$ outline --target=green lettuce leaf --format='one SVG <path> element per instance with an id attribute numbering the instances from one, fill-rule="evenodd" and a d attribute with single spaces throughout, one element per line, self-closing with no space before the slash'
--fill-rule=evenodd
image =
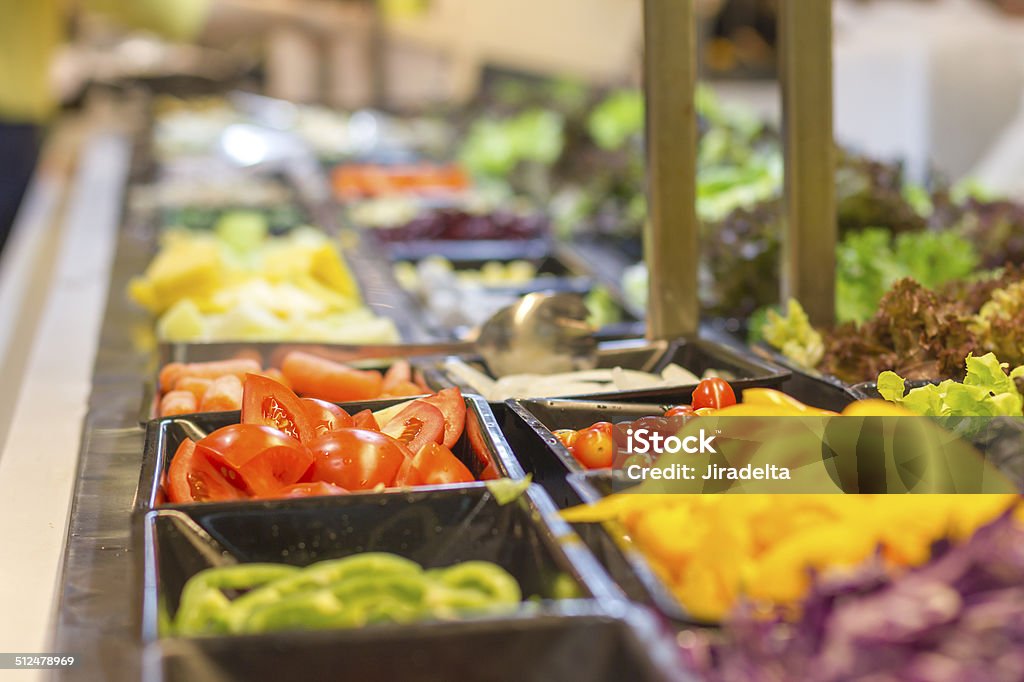
<path id="1" fill-rule="evenodd" d="M 969 354 L 966 360 L 967 373 L 963 383 L 947 380 L 935 385 L 928 385 L 912 389 L 904 396 L 905 382 L 896 373 L 889 371 L 883 372 L 878 376 L 877 385 L 879 393 L 884 399 L 902 406 L 920 415 L 946 418 L 1020 416 L 1024 413 L 1024 400 L 1013 379 L 1024 376 L 1024 367 L 1017 367 L 1009 375 L 993 353 L 978 357 Z"/>

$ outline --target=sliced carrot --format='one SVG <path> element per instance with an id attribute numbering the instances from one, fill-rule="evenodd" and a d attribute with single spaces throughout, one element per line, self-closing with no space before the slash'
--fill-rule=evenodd
<path id="1" fill-rule="evenodd" d="M 213 381 L 205 394 L 200 406 L 201 412 L 240 410 L 242 405 L 243 387 L 242 381 L 236 376 L 229 374 L 220 377 Z"/>
<path id="2" fill-rule="evenodd" d="M 212 379 L 189 376 L 180 377 L 174 386 L 174 391 L 187 391 L 194 394 L 197 404 L 201 403 L 203 398 L 213 381 Z"/>
<path id="3" fill-rule="evenodd" d="M 412 381 L 412 374 L 411 367 L 408 361 L 400 360 L 390 366 L 384 376 L 383 385 L 383 392 L 390 393 L 393 387 L 401 383 L 408 383 Z"/>
<path id="4" fill-rule="evenodd" d="M 196 398 L 194 394 L 188 391 L 175 391 L 168 392 L 161 400 L 160 405 L 160 416 L 165 417 L 182 414 L 194 413 L 198 411 Z"/>
<path id="5" fill-rule="evenodd" d="M 159 384 L 162 391 L 172 390 L 176 385 L 178 380 L 186 374 L 186 367 L 183 363 L 168 363 L 160 370 L 159 377 Z"/>
<path id="6" fill-rule="evenodd" d="M 261 364 L 262 362 L 262 357 L 260 352 L 253 348 L 245 348 L 235 353 L 233 360 L 245 360 Z"/>
<path id="7" fill-rule="evenodd" d="M 414 383 L 406 381 L 397 383 L 386 389 L 382 397 L 406 397 L 420 395 L 426 393 L 430 391 L 424 391 L 421 387 Z"/>
<path id="8" fill-rule="evenodd" d="M 232 375 L 242 380 L 247 373 L 259 373 L 262 369 L 259 363 L 250 359 L 236 359 L 231 360 L 191 363 L 183 365 L 176 363 L 166 366 L 161 371 L 160 379 L 162 388 L 175 386 L 177 380 L 185 376 L 209 379 L 213 380 L 226 375 Z"/>
<path id="9" fill-rule="evenodd" d="M 289 380 L 294 391 L 303 395 L 333 402 L 340 402 L 373 399 L 379 397 L 382 391 L 383 377 L 379 372 L 358 370 L 302 351 L 293 351 L 284 358 L 281 369 L 285 377 Z"/>

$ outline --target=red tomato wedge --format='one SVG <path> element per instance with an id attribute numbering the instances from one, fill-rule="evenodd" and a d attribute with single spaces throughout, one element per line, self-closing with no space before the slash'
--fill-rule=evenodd
<path id="1" fill-rule="evenodd" d="M 493 466 L 491 454 L 479 420 L 474 417 L 466 419 L 465 428 L 466 438 L 471 451 L 480 465 L 486 467 Z"/>
<path id="2" fill-rule="evenodd" d="M 228 482 L 205 457 L 195 457 L 196 443 L 186 438 L 179 446 L 171 461 L 165 484 L 165 491 L 168 502 L 176 504 L 199 502 L 209 502 L 240 499 L 244 496 L 243 492 Z"/>
<path id="3" fill-rule="evenodd" d="M 339 428 L 348 428 L 353 426 L 353 419 L 347 412 L 335 404 L 312 398 L 302 398 L 301 402 L 312 424 L 316 438 Z"/>
<path id="4" fill-rule="evenodd" d="M 292 351 L 285 356 L 281 368 L 282 372 L 297 393 L 333 402 L 341 402 L 374 399 L 382 394 L 383 377 L 379 372 L 358 370 L 336 362 L 303 351 Z"/>
<path id="5" fill-rule="evenodd" d="M 415 465 L 412 458 L 406 458 L 399 468 L 394 481 L 394 486 L 399 487 L 413 487 L 423 485 L 424 478 L 423 475 Z"/>
<path id="6" fill-rule="evenodd" d="M 241 418 L 242 424 L 257 424 L 271 427 L 301 442 L 308 442 L 317 436 L 316 426 L 308 408 L 291 390 L 279 383 L 260 375 L 251 374 L 246 376 L 243 391 Z"/>
<path id="7" fill-rule="evenodd" d="M 405 459 L 411 459 L 412 455 L 406 447 L 391 437 L 376 431 L 354 428 L 336 430 L 317 439 L 309 445 L 314 457 L 314 467 L 311 473 L 313 480 L 326 482 L 350 490 L 368 490 L 380 485 L 391 486 Z"/>
<path id="8" fill-rule="evenodd" d="M 314 481 L 316 482 L 299 483 L 282 488 L 265 496 L 266 499 L 283 498 L 298 498 L 313 497 L 348 494 L 348 491 L 338 486 L 322 481 Z"/>
<path id="9" fill-rule="evenodd" d="M 366 409 L 352 416 L 354 428 L 365 429 L 380 432 L 381 430 L 380 426 L 377 422 L 372 411 L 368 409 Z"/>
<path id="10" fill-rule="evenodd" d="M 444 423 L 444 433 L 443 444 L 450 449 L 456 444 L 462 434 L 466 419 L 466 405 L 460 390 L 456 388 L 447 388 L 432 396 L 420 399 L 420 401 L 431 404 L 442 412 Z"/>
<path id="11" fill-rule="evenodd" d="M 428 443 L 418 450 L 412 461 L 412 465 L 419 477 L 418 485 L 430 485 L 471 482 L 475 479 L 467 467 L 445 446 L 433 442 Z"/>
<path id="12" fill-rule="evenodd" d="M 196 444 L 196 459 L 205 458 L 229 482 L 257 496 L 265 495 L 285 486 L 299 482 L 310 468 L 313 462 L 313 455 L 303 444 L 278 430 L 263 425 L 242 423 L 226 426 L 213 432 Z"/>
<path id="13" fill-rule="evenodd" d="M 421 400 L 416 400 L 409 405 L 383 426 L 381 431 L 399 441 L 413 452 L 417 452 L 423 446 L 431 442 L 440 443 L 444 441 L 446 424 L 443 414 L 437 407 Z"/>
<path id="14" fill-rule="evenodd" d="M 481 481 L 496 480 L 502 477 L 493 462 L 487 465 L 480 475 L 479 480 Z"/>

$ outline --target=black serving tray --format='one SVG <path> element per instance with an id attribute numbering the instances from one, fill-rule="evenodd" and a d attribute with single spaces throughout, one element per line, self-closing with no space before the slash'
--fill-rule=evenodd
<path id="1" fill-rule="evenodd" d="M 521 295 L 538 291 L 550 291 L 586 293 L 594 286 L 594 280 L 587 271 L 571 267 L 558 255 L 546 254 L 542 256 L 525 259 L 518 259 L 506 257 L 495 259 L 458 259 L 449 261 L 454 271 L 479 271 L 488 263 L 498 262 L 506 264 L 519 260 L 524 260 L 532 264 L 536 269 L 536 277 L 524 283 L 515 285 L 482 285 L 489 290 Z M 401 261 L 415 264 L 427 259 L 418 258 Z"/>
<path id="2" fill-rule="evenodd" d="M 700 376 L 707 370 L 720 370 L 731 376 L 729 382 L 737 392 L 754 387 L 780 388 L 790 376 L 790 371 L 772 363 L 713 341 L 702 339 L 650 343 L 633 339 L 602 344 L 598 349 L 597 368 L 622 367 L 626 369 L 658 373 L 671 363 L 675 363 Z M 680 386 L 598 393 L 558 397 L 566 399 L 676 404 L 689 402 L 696 384 Z M 424 364 L 424 377 L 428 384 L 441 387 L 458 386 L 463 392 L 476 393 L 475 389 L 461 382 L 444 368 L 442 360 L 438 360 L 431 369 Z M 485 363 L 479 358 L 464 358 L 468 363 L 490 375 Z"/>
<path id="3" fill-rule="evenodd" d="M 751 347 L 753 353 L 776 365 L 783 367 L 792 374 L 786 386 L 786 392 L 806 404 L 823 409 L 839 411 L 859 397 L 850 384 L 845 383 L 837 377 L 800 366 L 765 344 L 758 344 Z"/>
<path id="4" fill-rule="evenodd" d="M 348 679 L 450 680 L 454 669 L 470 679 L 627 679 L 656 680 L 679 676 L 667 639 L 649 620 L 642 640 L 635 629 L 638 615 L 557 513 L 551 501 L 538 486 L 531 486 L 520 498 L 502 506 L 486 488 L 308 499 L 286 504 L 276 501 L 258 508 L 226 504 L 194 505 L 150 511 L 145 515 L 141 569 L 142 595 L 141 623 L 143 640 L 148 642 L 145 669 L 155 680 L 216 680 L 336 679 L 341 670 Z M 511 614 L 456 622 L 377 626 L 358 630 L 160 640 L 160 623 L 173 616 L 186 579 L 205 568 L 224 564 L 271 561 L 302 565 L 368 551 L 394 552 L 432 568 L 469 560 L 491 560 L 511 572 L 526 595 L 540 599 Z M 591 650 L 602 641 L 601 651 Z"/>
<path id="5" fill-rule="evenodd" d="M 139 484 L 134 507 L 136 513 L 143 513 L 158 506 L 161 479 L 182 440 L 187 437 L 196 440 L 223 426 L 239 423 L 240 411 L 175 416 L 152 421 L 148 424 Z M 500 478 L 523 479 L 525 475 L 503 436 L 496 420 L 486 401 L 477 396 L 463 396 L 467 409 L 465 430 L 452 451 L 477 478 L 488 466 L 492 466 Z M 338 403 L 352 414 L 367 409 L 377 410 L 403 402 L 408 399 L 393 399 L 379 401 L 344 403 Z M 485 486 L 480 482 L 427 487 L 423 489 L 441 489 Z M 263 507 L 269 503 L 256 500 L 246 500 L 225 504 Z M 382 494 L 405 494 L 396 490 Z M 364 496 L 369 493 L 352 493 L 352 495 Z"/>
<path id="6" fill-rule="evenodd" d="M 661 404 L 596 402 L 565 399 L 507 400 L 501 427 L 505 436 L 525 472 L 532 475 L 532 480 L 544 486 L 556 503 L 562 508 L 590 501 L 579 496 L 578 491 L 571 486 L 567 474 L 587 472 L 552 432 L 558 429 L 584 429 L 599 421 L 619 422 L 647 416 L 662 416 L 669 405 Z"/>
<path id="7" fill-rule="evenodd" d="M 209 343 L 161 343 L 158 347 L 157 377 L 144 383 L 139 419 L 140 423 L 144 424 L 158 417 L 159 397 L 163 390 L 159 383 L 159 369 L 173 362 L 186 364 L 244 358 L 254 359 L 264 368 L 279 368 L 284 357 L 289 351 L 296 350 L 316 355 L 362 369 L 386 372 L 396 359 L 403 359 L 402 346 L 360 346 L 365 351 L 361 353 L 350 352 L 353 346 L 295 342 L 213 342 Z M 378 399 L 363 402 L 369 409 L 376 410 L 386 406 L 391 399 Z M 423 380 L 422 373 L 410 357 L 414 379 Z"/>
<path id="8" fill-rule="evenodd" d="M 650 614 L 635 607 L 611 611 L 589 601 L 540 610 L 531 616 L 407 626 L 385 633 L 369 630 L 335 632 L 283 633 L 274 637 L 244 637 L 197 640 L 169 640 L 148 645 L 144 660 L 145 679 L 166 682 L 256 682 L 301 679 L 313 682 L 347 679 L 369 682 L 451 682 L 551 682 L 564 680 L 595 682 L 693 680 L 682 669 L 670 638 L 666 637 Z"/>
<path id="9" fill-rule="evenodd" d="M 404 242 L 384 243 L 373 237 L 374 228 L 363 229 L 364 238 L 372 238 L 379 248 L 393 261 L 408 260 L 417 261 L 432 255 L 440 255 L 451 261 L 475 261 L 484 262 L 492 260 L 531 260 L 542 259 L 552 251 L 552 240 L 545 238 L 539 238 L 515 240 L 417 240 Z"/>
<path id="10" fill-rule="evenodd" d="M 271 236 L 283 235 L 300 226 L 313 224 L 307 211 L 300 204 L 279 203 L 275 204 L 248 206 L 243 205 L 207 207 L 191 206 L 166 207 L 159 210 L 157 223 L 161 231 L 176 228 L 183 228 L 194 231 L 200 232 L 213 230 L 220 218 L 228 213 L 239 211 L 259 214 L 266 218 Z"/>

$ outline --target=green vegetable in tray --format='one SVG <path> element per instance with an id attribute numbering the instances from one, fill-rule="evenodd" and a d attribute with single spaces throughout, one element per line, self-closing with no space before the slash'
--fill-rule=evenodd
<path id="1" fill-rule="evenodd" d="M 981 345 L 996 352 L 1002 359 L 1015 364 L 1024 363 L 1024 281 L 1018 281 L 993 291 L 990 300 L 983 305 L 971 325 L 971 330 L 977 335 Z"/>
<path id="2" fill-rule="evenodd" d="M 406 623 L 427 619 L 443 619 L 513 610 L 523 600 L 518 582 L 500 566 L 484 561 L 468 561 L 448 567 L 425 571 L 419 564 L 396 555 L 384 553 L 364 553 L 336 560 L 321 561 L 304 568 L 274 564 L 245 564 L 207 569 L 193 576 L 184 587 L 173 629 L 178 636 L 194 636 L 359 627 L 377 623 Z"/>
<path id="3" fill-rule="evenodd" d="M 839 322 L 863 322 L 874 314 L 882 297 L 896 281 L 905 277 L 912 278 L 928 289 L 934 289 L 950 281 L 969 276 L 978 265 L 979 259 L 972 243 L 954 232 L 930 232 L 904 233 L 893 237 L 889 231 L 881 228 L 871 228 L 861 232 L 848 234 L 837 247 L 836 315 Z"/>
<path id="4" fill-rule="evenodd" d="M 460 160 L 470 172 L 476 175 L 501 178 L 513 172 L 521 162 L 534 162 L 547 166 L 553 164 L 561 155 L 564 143 L 564 121 L 562 116 L 556 112 L 539 109 L 526 111 L 514 117 L 502 120 L 484 119 L 478 121 L 473 125 L 459 154 Z"/>
<path id="5" fill-rule="evenodd" d="M 949 417 L 972 417 L 1023 416 L 1024 399 L 1017 387 L 1016 380 L 1024 377 L 1024 366 L 1018 367 L 1007 374 L 1008 365 L 999 361 L 994 353 L 978 357 L 968 354 L 966 361 L 966 375 L 962 383 L 951 380 L 916 388 L 906 392 L 904 379 L 894 372 L 888 371 L 879 374 L 876 387 L 883 398 L 924 416 Z"/>
<path id="6" fill-rule="evenodd" d="M 642 134 L 645 123 L 644 102 L 642 96 L 637 91 L 619 91 L 610 95 L 593 109 L 587 121 L 587 129 L 596 144 L 602 149 L 613 150 L 621 148 L 633 136 Z"/>
<path id="7" fill-rule="evenodd" d="M 766 313 L 767 320 L 761 330 L 762 336 L 767 343 L 780 350 L 783 355 L 804 367 L 813 368 L 821 361 L 824 351 L 822 336 L 810 323 L 806 313 L 797 301 L 791 299 L 788 303 L 786 315 L 781 315 L 772 309 Z"/>
<path id="8" fill-rule="evenodd" d="M 269 232 L 269 224 L 266 216 L 258 211 L 246 210 L 235 210 L 226 212 L 217 220 L 214 229 L 218 237 L 227 245 L 244 254 L 256 250 L 264 243 Z"/>
<path id="9" fill-rule="evenodd" d="M 598 285 L 592 288 L 586 295 L 584 301 L 588 311 L 587 323 L 595 327 L 601 327 L 618 323 L 622 320 L 622 311 L 607 287 Z"/>

